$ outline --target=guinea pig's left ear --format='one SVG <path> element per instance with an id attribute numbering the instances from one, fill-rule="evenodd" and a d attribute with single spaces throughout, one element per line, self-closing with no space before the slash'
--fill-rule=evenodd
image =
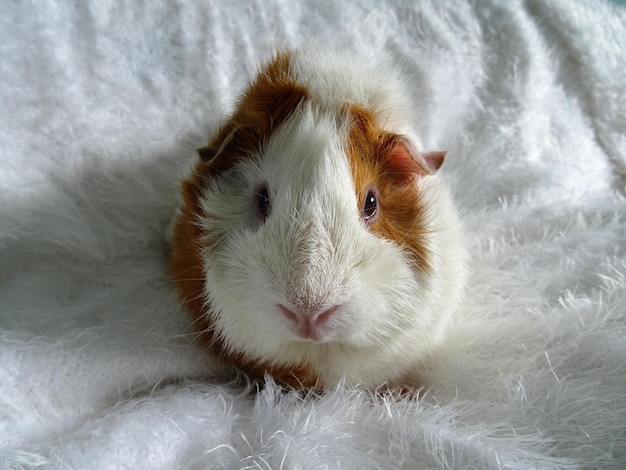
<path id="1" fill-rule="evenodd" d="M 436 173 L 442 165 L 445 159 L 446 151 L 429 151 L 425 152 L 419 151 L 415 145 L 407 138 L 402 136 L 396 136 L 394 143 L 391 149 L 391 153 L 390 158 L 396 163 L 405 162 L 405 165 L 411 167 L 408 172 L 423 176 L 432 175 Z"/>

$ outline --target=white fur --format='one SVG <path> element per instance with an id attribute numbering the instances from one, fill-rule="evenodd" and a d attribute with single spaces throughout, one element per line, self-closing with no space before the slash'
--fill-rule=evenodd
<path id="1" fill-rule="evenodd" d="M 338 114 L 346 102 L 356 104 L 372 112 L 377 125 L 384 129 L 411 137 L 417 147 L 421 149 L 421 145 L 417 139 L 412 122 L 415 118 L 413 101 L 398 67 L 388 63 L 365 62 L 362 57 L 323 50 L 303 49 L 295 54 L 291 62 L 290 70 L 297 82 L 305 86 L 312 96 L 316 106 L 332 114 Z"/>
<path id="2" fill-rule="evenodd" d="M 432 276 L 415 266 L 401 248 L 402 240 L 382 239 L 368 230 L 359 217 L 360 206 L 345 149 L 347 123 L 342 123 L 341 109 L 348 103 L 371 107 L 373 114 L 384 121 L 389 131 L 411 127 L 402 116 L 410 105 L 395 72 L 354 64 L 346 57 L 297 51 L 292 62 L 298 82 L 308 88 L 310 99 L 267 139 L 259 154 L 233 168 L 225 180 L 216 182 L 202 198 L 207 217 L 200 221 L 208 239 L 218 240 L 205 255 L 206 295 L 213 307 L 216 330 L 230 349 L 259 361 L 286 366 L 305 363 L 318 373 L 325 387 L 333 387 L 342 380 L 372 388 L 402 382 L 418 384 L 418 378 L 409 375 L 442 339 L 443 329 L 453 311 L 458 307 L 465 282 L 465 259 L 460 224 L 446 187 L 436 176 L 423 177 L 414 184 L 427 206 L 427 248 L 433 253 Z M 298 312 L 298 302 L 313 303 L 318 311 L 340 306 L 327 323 L 319 342 L 298 339 L 289 328 L 289 322 L 277 306 L 283 305 Z M 255 221 L 255 189 L 267 183 L 273 210 L 264 225 Z M 400 119 L 393 114 L 401 102 Z"/>
<path id="3" fill-rule="evenodd" d="M 459 469 L 622 469 L 626 467 L 626 205 L 623 194 L 626 163 L 626 28 L 625 11 L 600 0 L 491 0 L 318 2 L 313 0 L 240 2 L 112 2 L 0 1 L 0 468 L 5 469 Z M 261 62 L 278 46 L 331 46 L 372 63 L 388 60 L 400 65 L 414 104 L 415 131 L 426 149 L 449 150 L 439 178 L 448 184 L 461 211 L 470 258 L 467 296 L 453 319 L 436 362 L 426 364 L 430 391 L 413 400 L 379 399 L 367 392 L 341 386 L 318 397 L 284 392 L 270 381 L 261 391 L 226 383 L 215 362 L 205 360 L 193 343 L 194 332 L 173 295 L 165 268 L 167 249 L 163 234 L 175 207 L 176 185 L 194 158 L 194 151 L 230 112 L 234 100 Z"/>

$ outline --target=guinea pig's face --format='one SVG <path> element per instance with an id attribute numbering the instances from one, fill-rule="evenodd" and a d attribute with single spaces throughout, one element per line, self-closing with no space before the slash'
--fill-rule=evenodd
<path id="1" fill-rule="evenodd" d="M 385 136 L 376 136 L 368 141 L 354 116 L 346 114 L 346 121 L 338 124 L 333 116 L 317 113 L 304 103 L 260 147 L 218 178 L 203 195 L 201 224 L 205 246 L 203 253 L 206 276 L 206 293 L 215 312 L 215 326 L 229 348 L 257 357 L 283 359 L 286 348 L 307 352 L 326 343 L 334 343 L 359 348 L 366 348 L 393 341 L 414 324 L 416 307 L 423 303 L 423 293 L 428 289 L 429 253 L 426 236 L 428 211 L 423 205 L 416 173 L 420 169 L 409 161 L 409 170 L 383 160 L 394 155 L 380 155 L 375 152 L 393 153 L 393 143 L 383 142 Z M 431 321 L 426 308 L 420 321 L 427 332 Z"/>
<path id="2" fill-rule="evenodd" d="M 295 374 L 296 382 L 331 384 L 343 377 L 350 383 L 376 384 L 401 370 L 400 362 L 420 358 L 433 342 L 448 304 L 456 302 L 457 292 L 440 283 L 458 272 L 453 237 L 442 236 L 439 228 L 456 224 L 446 190 L 433 175 L 443 161 L 443 152 L 420 153 L 409 137 L 384 127 L 376 111 L 347 100 L 316 101 L 313 81 L 305 86 L 280 73 L 280 56 L 251 87 L 231 120 L 223 126 L 209 147 L 200 150 L 203 160 L 183 185 L 183 200 L 174 230 L 171 270 L 188 308 L 204 329 L 214 350 L 229 360 L 252 367 L 306 370 L 311 377 Z"/>
<path id="3" fill-rule="evenodd" d="M 204 253 L 208 295 L 216 312 L 216 324 L 229 344 L 265 355 L 286 343 L 321 343 L 336 342 L 364 346 L 379 342 L 409 321 L 406 304 L 413 302 L 421 284 L 425 281 L 417 259 L 407 256 L 396 242 L 388 239 L 377 229 L 390 214 L 385 214 L 394 202 L 405 206 L 416 205 L 416 196 L 402 202 L 374 177 L 355 188 L 354 164 L 346 154 L 343 132 L 326 116 L 316 116 L 306 107 L 297 112 L 280 127 L 259 150 L 220 178 L 203 197 L 204 216 L 201 221 L 207 247 Z M 422 220 L 412 220 L 411 224 L 422 225 Z"/>

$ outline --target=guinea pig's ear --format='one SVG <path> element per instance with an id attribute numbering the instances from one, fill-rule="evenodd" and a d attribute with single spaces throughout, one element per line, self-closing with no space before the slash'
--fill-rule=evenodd
<path id="1" fill-rule="evenodd" d="M 196 151 L 200 158 L 202 162 L 208 163 L 214 159 L 218 152 L 218 149 L 214 147 L 209 145 L 209 146 L 202 147 L 196 150 Z"/>
<path id="2" fill-rule="evenodd" d="M 409 139 L 403 136 L 396 136 L 390 153 L 390 158 L 397 164 L 402 164 L 407 172 L 416 174 L 420 176 L 432 175 L 436 173 L 442 165 L 445 159 L 446 151 L 436 151 L 420 152 L 417 148 Z"/>
<path id="3" fill-rule="evenodd" d="M 235 124 L 230 122 L 222 128 L 207 146 L 202 147 L 196 150 L 202 162 L 212 165 L 220 166 L 218 163 L 218 157 L 231 142 L 233 138 L 241 126 Z"/>

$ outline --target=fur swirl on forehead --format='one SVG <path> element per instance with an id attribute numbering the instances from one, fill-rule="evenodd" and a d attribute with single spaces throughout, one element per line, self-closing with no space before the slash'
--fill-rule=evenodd
<path id="1" fill-rule="evenodd" d="M 359 77 L 365 74 L 357 64 L 317 53 L 280 53 L 259 74 L 243 94 L 234 113 L 203 150 L 193 172 L 181 183 L 182 200 L 174 222 L 170 268 L 174 282 L 208 349 L 258 380 L 267 372 L 280 382 L 296 387 L 332 387 L 341 380 L 373 388 L 383 384 L 417 383 L 415 369 L 441 339 L 448 317 L 460 301 L 464 279 L 464 257 L 456 214 L 445 186 L 428 166 L 404 116 L 405 98 L 397 75 L 374 69 L 366 87 Z M 376 188 L 378 217 L 370 224 L 363 223 L 361 210 L 368 188 Z M 272 214 L 260 221 L 255 208 L 259 187 L 266 191 Z"/>

